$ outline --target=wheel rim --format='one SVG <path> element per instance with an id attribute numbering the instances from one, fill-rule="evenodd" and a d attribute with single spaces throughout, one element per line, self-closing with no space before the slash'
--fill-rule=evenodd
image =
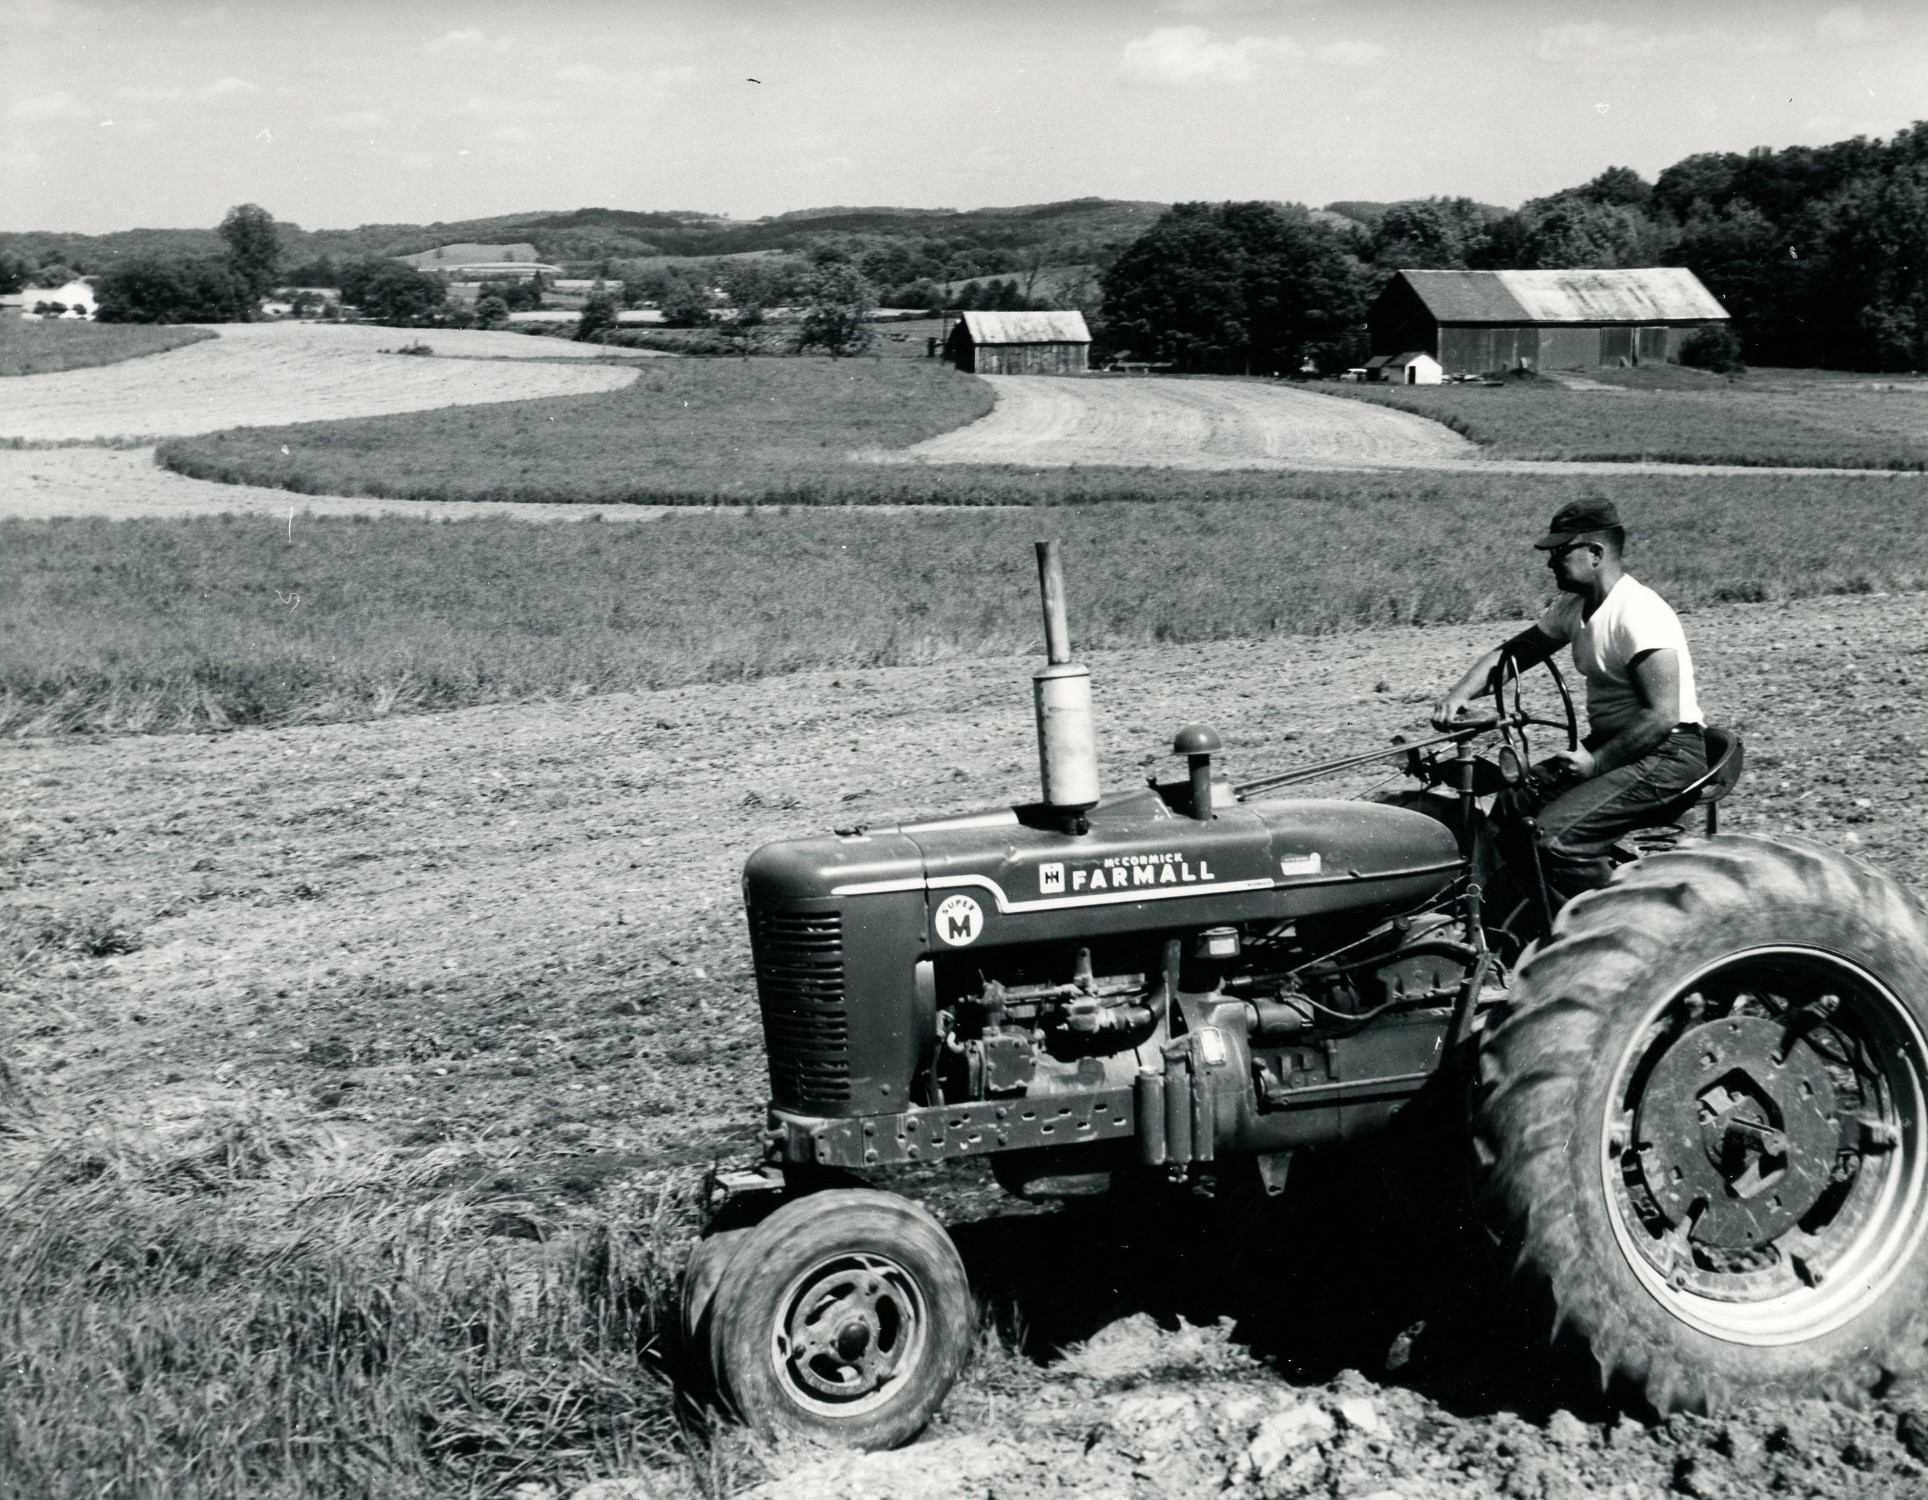
<path id="1" fill-rule="evenodd" d="M 784 1388 L 794 1402 L 820 1415 L 854 1417 L 887 1403 L 918 1367 L 927 1339 L 929 1319 L 924 1295 L 914 1276 L 896 1260 L 873 1253 L 843 1253 L 817 1262 L 792 1281 L 780 1302 L 771 1344 L 771 1361 Z"/>
<path id="2" fill-rule="evenodd" d="M 1692 975 L 1655 1006 L 1616 1066 L 1600 1156 L 1614 1232 L 1627 1262 L 1648 1292 L 1690 1327 L 1728 1342 L 1760 1346 L 1795 1344 L 1827 1335 L 1878 1303 L 1918 1250 L 1928 1225 L 1928 1162 L 1921 1129 L 1928 1115 L 1928 1042 L 1905 1005 L 1867 971 L 1838 955 L 1812 948 L 1772 945 L 1728 955 Z"/>

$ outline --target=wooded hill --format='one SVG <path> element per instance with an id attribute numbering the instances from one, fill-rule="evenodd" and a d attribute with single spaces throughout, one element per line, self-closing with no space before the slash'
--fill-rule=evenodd
<path id="1" fill-rule="evenodd" d="M 1087 198 L 1058 203 L 968 210 L 833 206 L 744 221 L 693 212 L 646 212 L 599 208 L 524 213 L 426 225 L 376 224 L 349 230 L 305 230 L 291 222 L 278 224 L 284 266 L 406 255 L 455 242 L 531 242 L 544 260 L 591 272 L 605 261 L 674 256 L 706 257 L 775 250 L 803 255 L 827 244 L 900 242 L 928 244 L 904 277 L 945 281 L 1012 271 L 1026 247 L 1051 246 L 1055 261 L 1116 251 L 1155 221 L 1165 204 Z M 135 229 L 97 236 L 52 232 L 0 232 L 0 253 L 18 255 L 37 265 L 56 260 L 86 274 L 136 256 L 218 255 L 224 247 L 213 230 Z"/>

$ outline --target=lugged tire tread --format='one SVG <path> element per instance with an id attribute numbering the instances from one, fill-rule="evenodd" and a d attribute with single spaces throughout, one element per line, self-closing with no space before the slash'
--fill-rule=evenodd
<path id="1" fill-rule="evenodd" d="M 1872 866 L 1809 839 L 1728 835 L 1625 865 L 1605 889 L 1576 898 L 1557 917 L 1550 938 L 1530 951 L 1515 975 L 1515 992 L 1481 1039 L 1471 1150 L 1478 1208 L 1516 1296 L 1566 1353 L 1588 1355 L 1604 1390 L 1620 1381 L 1641 1392 L 1656 1410 L 1721 1408 L 1736 1399 L 1734 1384 L 1722 1373 L 1683 1363 L 1676 1349 L 1657 1343 L 1614 1302 L 1604 1277 L 1567 1274 L 1588 1255 L 1568 1173 L 1581 1079 L 1571 1060 L 1594 1057 L 1612 1018 L 1615 999 L 1669 944 L 1669 936 L 1738 907 L 1806 908 L 1834 921 L 1848 911 L 1858 923 L 1899 930 L 1928 948 L 1928 907 Z M 1918 1358 L 1928 1334 L 1928 1309 L 1916 1309 L 1895 1345 L 1800 1382 L 1813 1394 L 1856 1396 Z"/>

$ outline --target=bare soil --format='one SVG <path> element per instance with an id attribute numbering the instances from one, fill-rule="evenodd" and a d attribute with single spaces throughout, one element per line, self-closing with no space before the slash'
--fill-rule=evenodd
<path id="1" fill-rule="evenodd" d="M 94 442 L 203 432 L 239 426 L 259 426 L 613 390 L 634 380 L 633 360 L 660 356 L 500 332 L 414 329 L 290 322 L 221 325 L 213 339 L 130 362 L 8 379 L 0 412 L 0 438 L 37 442 Z M 428 346 L 435 358 L 387 353 L 415 343 Z"/>
<path id="2" fill-rule="evenodd" d="M 464 1147 L 509 1225 L 562 1222 L 615 1187 L 687 1184 L 704 1165 L 751 1150 L 766 1082 L 736 872 L 757 843 L 837 826 L 996 804 L 1036 794 L 1024 658 L 837 673 L 286 731 L 0 745 L 0 926 L 19 961 L 0 973 L 0 1045 L 35 1106 L 50 1117 L 151 1125 L 212 1102 L 254 1106 L 410 1152 Z M 1449 1238 L 1412 1222 L 1396 1167 L 1334 1158 L 1297 1168 L 1277 1249 L 1264 1253 L 1202 1201 L 1156 1217 L 1210 1232 L 1175 1246 L 1132 1213 L 1012 1211 L 971 1171 L 904 1179 L 951 1223 L 973 1271 L 1030 1357 L 983 1359 L 926 1442 L 892 1458 L 778 1459 L 775 1496 L 1234 1493 L 1363 1496 L 1920 1496 L 1928 1423 L 1906 1391 L 1859 1411 L 1818 1403 L 1647 1427 L 1547 1368 L 1454 1265 Z M 1928 595 L 1713 608 L 1687 617 L 1708 711 L 1747 735 L 1749 771 L 1727 814 L 1730 828 L 1812 832 L 1920 884 L 1928 798 Z M 1419 721 L 1436 689 L 1495 634 L 1489 626 L 1132 650 L 1094 656 L 1106 784 L 1118 788 L 1159 767 L 1176 724 L 1213 722 L 1234 778 L 1376 742 Z M 1098 1354 L 1052 1363 L 1053 1351 L 1099 1335 Z"/>

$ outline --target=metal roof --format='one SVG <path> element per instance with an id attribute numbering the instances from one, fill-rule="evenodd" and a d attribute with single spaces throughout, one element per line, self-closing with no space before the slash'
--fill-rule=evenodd
<path id="1" fill-rule="evenodd" d="M 1603 270 L 1399 271 L 1437 321 L 1445 323 L 1571 323 L 1580 324 L 1724 320 L 1729 314 L 1689 269 L 1676 267 Z"/>
<path id="2" fill-rule="evenodd" d="M 1081 312 L 1074 311 L 1030 312 L 999 312 L 965 311 L 961 315 L 973 344 L 990 345 L 1056 343 L 1089 343 L 1091 338 Z"/>

